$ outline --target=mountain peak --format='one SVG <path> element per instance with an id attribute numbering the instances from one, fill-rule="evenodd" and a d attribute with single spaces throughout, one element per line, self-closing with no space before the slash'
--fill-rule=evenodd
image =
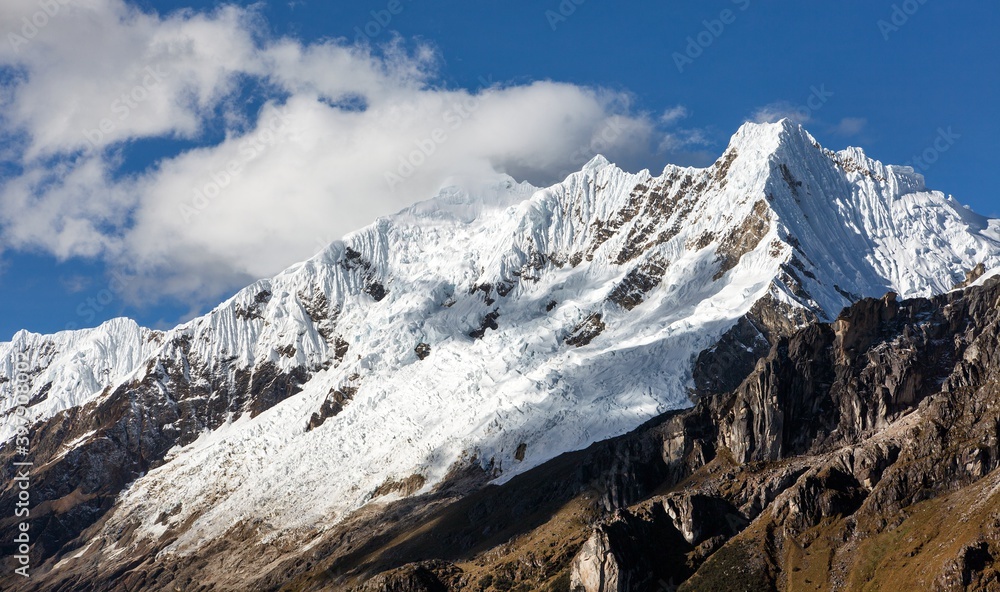
<path id="1" fill-rule="evenodd" d="M 57 468 L 50 475 L 115 474 L 123 478 L 102 492 L 116 507 L 99 528 L 95 549 L 119 549 L 121 531 L 171 553 L 191 552 L 236 528 L 249 509 L 269 518 L 278 537 L 339 524 L 368 503 L 426 492 L 467 469 L 501 482 L 566 452 L 627 432 L 666 411 L 690 406 L 697 359 L 742 326 L 741 352 L 769 347 L 770 323 L 793 327 L 816 317 L 831 318 L 852 301 L 893 291 L 905 297 L 947 291 L 980 262 L 986 270 L 1000 267 L 1000 237 L 995 221 L 979 221 L 941 194 L 918 190 L 907 175 L 854 151 L 826 151 L 799 125 L 786 121 L 742 126 L 721 158 L 708 169 L 667 167 L 661 175 L 627 173 L 599 156 L 562 182 L 539 190 L 508 178 L 444 188 L 438 196 L 350 234 L 316 257 L 248 287 L 206 315 L 162 333 L 120 323 L 85 331 L 24 338 L 31 366 L 30 420 L 63 439 L 48 446 L 66 456 L 34 459 Z M 0 344 L 0 414 L 12 414 L 15 343 Z M 57 429 L 62 411 L 76 418 Z M 15 433 L 3 422 L 0 442 Z M 131 442 L 144 443 L 137 456 Z"/>
<path id="2" fill-rule="evenodd" d="M 586 163 L 582 169 L 583 172 L 592 171 L 598 171 L 609 166 L 613 166 L 613 164 L 604 156 L 600 154 L 596 154 L 588 163 Z"/>
<path id="3" fill-rule="evenodd" d="M 817 141 L 799 124 L 787 118 L 784 118 L 776 122 L 745 122 L 732 137 L 729 144 L 730 148 L 747 148 L 752 147 L 760 151 L 775 150 L 784 145 L 819 147 Z"/>

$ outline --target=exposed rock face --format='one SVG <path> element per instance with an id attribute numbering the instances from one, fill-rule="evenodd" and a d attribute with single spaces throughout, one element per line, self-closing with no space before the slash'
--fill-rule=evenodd
<path id="1" fill-rule="evenodd" d="M 619 570 L 621 559 L 614 556 L 607 534 L 602 527 L 592 535 L 583 546 L 573 562 L 570 582 L 571 590 L 600 590 L 617 591 L 626 589 Z"/>
<path id="2" fill-rule="evenodd" d="M 1000 397 L 1000 281 L 986 287 L 926 300 L 898 301 L 894 295 L 858 302 L 831 324 L 815 324 L 779 341 L 735 391 L 702 400 L 686 419 L 705 422 L 698 437 L 688 428 L 664 440 L 665 457 L 675 458 L 697 448 L 718 453 L 671 492 L 621 512 L 599 527 L 574 561 L 572 579 L 583 592 L 620 590 L 614 585 L 634 569 L 686 590 L 748 590 L 795 589 L 805 581 L 820 589 L 853 590 L 861 582 L 893 582 L 909 554 L 930 557 L 922 572 L 907 572 L 913 590 L 987 590 L 1000 585 L 994 558 L 1000 549 L 1000 450 L 998 444 Z M 970 508 L 948 504 L 941 519 L 954 525 L 949 533 L 934 532 L 927 539 L 968 540 L 962 545 L 928 551 L 923 541 L 915 549 L 887 532 L 921 529 L 926 518 L 914 508 L 948 497 L 977 500 Z M 603 534 L 608 527 L 639 518 L 644 526 L 633 530 L 636 539 L 648 530 L 669 531 L 648 508 L 652 504 L 666 507 L 687 544 L 712 541 L 704 547 L 686 551 L 684 560 L 671 560 L 677 546 L 658 545 L 652 535 L 621 543 Z M 677 502 L 681 500 L 711 500 L 719 506 L 700 515 Z M 876 567 L 862 554 L 876 549 L 883 562 Z M 658 590 L 655 584 L 637 583 L 629 590 Z M 984 529 L 971 515 L 989 516 Z M 730 516 L 727 529 L 719 528 L 720 516 Z M 670 574 L 649 566 L 671 564 Z"/>
<path id="3" fill-rule="evenodd" d="M 746 526 L 747 520 L 727 500 L 698 494 L 677 493 L 645 503 L 633 509 L 619 512 L 597 527 L 575 558 L 571 570 L 570 579 L 572 592 L 652 590 L 670 589 L 692 573 L 694 568 L 706 556 Z M 652 547 L 660 550 L 656 555 L 647 551 Z"/>
<path id="4" fill-rule="evenodd" d="M 602 317 L 601 313 L 593 313 L 587 317 L 576 326 L 571 333 L 565 340 L 566 345 L 581 347 L 588 344 L 595 338 L 603 332 L 606 327 L 602 321 Z"/>
<path id="5" fill-rule="evenodd" d="M 727 272 L 735 267 L 743 255 L 755 249 L 768 232 L 771 224 L 768 207 L 764 199 L 755 203 L 749 216 L 737 227 L 731 230 L 721 241 L 717 251 L 717 257 L 720 263 L 720 268 L 714 277 L 718 280 Z"/>
<path id="6" fill-rule="evenodd" d="M 642 303 L 647 293 L 660 284 L 665 271 L 668 266 L 665 261 L 657 258 L 652 258 L 630 271 L 608 296 L 608 301 L 613 302 L 626 310 L 631 310 Z"/>
<path id="7" fill-rule="evenodd" d="M 765 356 L 779 338 L 788 336 L 798 329 L 817 320 L 815 315 L 804 309 L 796 308 L 780 302 L 771 297 L 765 297 L 756 303 L 712 348 L 702 351 L 697 358 L 693 371 L 693 377 L 698 395 L 716 394 L 733 390 L 752 372 L 759 359 Z"/>
<path id="8" fill-rule="evenodd" d="M 351 592 L 448 592 L 462 571 L 447 562 L 436 561 L 409 565 L 378 576 Z"/>
<path id="9" fill-rule="evenodd" d="M 207 368 L 188 356 L 187 342 L 179 341 L 176 350 L 177 360 L 167 357 L 150 366 L 144 378 L 123 385 L 90 404 L 68 409 L 33 429 L 29 438 L 35 443 L 27 460 L 36 464 L 31 476 L 32 494 L 45 502 L 31 510 L 32 528 L 36 534 L 31 556 L 37 560 L 70 543 L 114 505 L 117 495 L 133 480 L 163 463 L 165 454 L 174 446 L 188 444 L 205 430 L 213 429 L 242 414 L 255 415 L 294 394 L 309 374 L 303 367 L 286 373 L 268 362 L 253 370 Z M 0 547 L 6 556 L 13 555 L 10 541 L 17 535 L 18 522 L 0 522 Z M 4 484 L 12 483 L 15 454 L 14 447 L 0 451 Z M 0 496 L 0 509 L 4 516 L 14 516 L 15 495 Z M 171 384 L 171 394 L 166 394 L 163 384 Z"/>
<path id="10" fill-rule="evenodd" d="M 967 272 L 964 280 L 955 286 L 957 288 L 964 288 L 971 285 L 986 274 L 986 266 L 982 263 L 978 263 L 973 269 Z"/>

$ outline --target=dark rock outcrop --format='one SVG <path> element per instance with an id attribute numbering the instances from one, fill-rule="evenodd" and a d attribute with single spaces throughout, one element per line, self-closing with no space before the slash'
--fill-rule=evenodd
<path id="1" fill-rule="evenodd" d="M 405 566 L 388 573 L 377 576 L 370 581 L 355 589 L 351 592 L 448 592 L 461 573 L 455 566 L 446 562 L 434 561 Z"/>
<path id="2" fill-rule="evenodd" d="M 601 313 L 593 313 L 584 319 L 572 329 L 571 334 L 564 340 L 567 345 L 578 347 L 582 347 L 588 344 L 595 338 L 603 332 L 605 328 L 603 321 L 603 317 Z"/>
<path id="3" fill-rule="evenodd" d="M 70 408 L 33 427 L 29 436 L 34 444 L 27 461 L 32 463 L 31 488 L 32 564 L 38 565 L 57 554 L 71 553 L 86 542 L 78 537 L 113 508 L 118 495 L 130 482 L 163 463 L 165 455 L 174 446 L 190 444 L 202 431 L 214 429 L 244 413 L 256 415 L 297 392 L 310 374 L 302 366 L 286 372 L 267 362 L 250 371 L 202 363 L 190 356 L 187 342 L 179 340 L 173 357 L 166 355 L 149 367 L 144 378 L 126 384 L 85 406 Z M 0 449 L 4 490 L 0 496 L 1 515 L 14 517 L 13 466 L 15 449 L 11 447 Z M 0 553 L 11 558 L 19 521 L 5 520 L 0 522 Z M 83 440 L 70 448 L 66 443 Z"/>
<path id="4" fill-rule="evenodd" d="M 583 591 L 661 590 L 649 582 L 618 586 L 624 574 L 634 583 L 637 573 L 655 573 L 663 580 L 664 562 L 674 565 L 671 574 L 682 590 L 786 589 L 808 580 L 820 589 L 849 590 L 858 577 L 891 582 L 895 563 L 873 571 L 856 552 L 889 530 L 920 527 L 913 508 L 946 495 L 960 495 L 1000 483 L 998 438 L 1000 399 L 1000 281 L 927 300 L 898 301 L 894 294 L 858 302 L 831 324 L 814 324 L 778 341 L 737 389 L 701 399 L 694 409 L 670 420 L 683 425 L 663 441 L 666 458 L 684 455 L 670 493 L 656 496 L 603 522 L 575 560 L 573 577 Z M 647 536 L 645 545 L 606 536 L 607 525 L 643 519 L 643 528 L 631 528 L 637 538 L 663 522 L 648 511 L 650 504 L 670 505 L 677 495 L 722 500 L 744 521 L 732 520 L 730 532 L 717 531 L 719 510 L 690 518 L 678 526 L 690 544 L 698 527 L 720 532 L 707 549 L 688 550 L 683 560 L 671 558 L 676 548 L 656 544 L 656 536 Z M 957 550 L 944 550 L 939 572 L 929 571 L 914 589 L 992 589 L 1000 532 L 982 533 L 977 527 L 956 526 L 973 541 Z M 980 502 L 983 511 L 1000 525 L 1000 498 L 993 494 Z M 919 552 L 882 546 L 878 550 L 883 557 Z M 962 524 L 962 513 L 950 505 L 951 521 Z M 809 556 L 813 547 L 822 547 L 822 559 Z"/>

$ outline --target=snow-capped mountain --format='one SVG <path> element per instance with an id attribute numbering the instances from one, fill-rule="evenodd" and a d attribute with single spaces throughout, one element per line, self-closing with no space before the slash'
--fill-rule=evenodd
<path id="1" fill-rule="evenodd" d="M 855 148 L 833 153 L 796 124 L 744 124 L 716 164 L 704 169 L 667 166 L 660 174 L 624 172 L 600 156 L 556 186 L 540 189 L 507 178 L 474 188 L 453 188 L 337 241 L 314 257 L 246 288 L 204 316 L 166 332 L 143 329 L 121 318 L 93 329 L 43 336 L 22 332 L 0 347 L 0 414 L 12 417 L 17 356 L 28 356 L 31 401 L 27 411 L 37 442 L 48 441 L 35 452 L 51 504 L 67 514 L 97 498 L 61 545 L 95 523 L 85 546 L 81 540 L 61 561 L 88 553 L 114 558 L 141 545 L 164 556 L 190 554 L 233 530 L 250 526 L 259 542 L 305 541 L 370 504 L 429 491 L 470 465 L 499 483 L 568 451 L 626 432 L 667 411 L 690 406 L 698 358 L 746 318 L 765 344 L 768 332 L 832 317 L 862 296 L 925 296 L 951 290 L 975 268 L 1000 269 L 1000 221 L 980 217 L 939 192 L 928 190 L 913 169 L 884 165 Z M 17 422 L 5 421 L 0 436 L 7 451 Z"/>

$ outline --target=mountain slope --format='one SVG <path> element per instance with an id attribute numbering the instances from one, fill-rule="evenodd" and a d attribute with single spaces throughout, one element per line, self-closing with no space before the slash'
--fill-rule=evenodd
<path id="1" fill-rule="evenodd" d="M 678 590 L 994 590 L 1000 583 L 996 557 L 1000 550 L 1000 434 L 995 411 L 1000 393 L 1000 283 L 995 281 L 928 300 L 867 299 L 844 311 L 833 324 L 815 324 L 777 343 L 740 387 L 670 421 L 685 441 L 671 457 L 694 464 L 685 481 L 666 480 L 667 489 L 600 523 L 574 561 L 571 578 L 581 592 L 660 590 L 662 581 L 680 584 Z M 685 540 L 674 549 L 657 543 L 672 533 Z M 669 429 L 648 430 L 644 437 L 665 442 Z"/>
<path id="2" fill-rule="evenodd" d="M 669 166 L 658 176 L 626 173 L 599 157 L 560 184 L 541 190 L 505 179 L 470 191 L 452 189 L 333 244 L 314 258 L 247 288 L 205 316 L 167 332 L 146 331 L 119 319 L 92 330 L 41 336 L 22 333 L 0 348 L 0 371 L 13 378 L 17 351 L 28 354 L 35 463 L 38 467 L 45 544 L 34 551 L 54 573 L 81 561 L 129 556 L 137 547 L 172 557 L 188 555 L 233 531 L 274 546 L 313 540 L 369 504 L 425 493 L 470 469 L 499 484 L 563 453 L 627 432 L 653 417 L 691 405 L 698 372 L 720 374 L 721 352 L 748 357 L 811 319 L 830 319 L 854 299 L 894 291 L 908 297 L 946 292 L 975 267 L 1000 268 L 1000 224 L 971 213 L 940 193 L 927 191 L 919 174 L 868 159 L 857 149 L 829 152 L 798 126 L 782 123 L 741 127 L 720 160 L 706 170 Z M 1 412 L 11 416 L 13 381 L 6 381 Z M 13 456 L 9 421 L 5 424 L 3 456 Z M 2 506 L 14 503 L 7 490 Z"/>
<path id="3" fill-rule="evenodd" d="M 144 559 L 113 579 L 116 589 L 184 589 L 349 590 L 356 592 L 467 590 L 487 591 L 516 590 L 607 592 L 614 590 L 683 590 L 900 589 L 989 590 L 999 582 L 995 559 L 1000 550 L 1000 503 L 998 430 L 995 413 L 998 394 L 1000 283 L 995 282 L 927 300 L 866 299 L 847 309 L 831 324 L 814 323 L 775 344 L 752 375 L 734 391 L 704 398 L 694 408 L 665 414 L 630 433 L 557 458 L 499 485 L 468 491 L 445 490 L 403 499 L 352 519 L 315 538 L 308 547 L 251 544 L 255 533 L 244 530 L 210 544 L 199 554 Z M 87 581 L 103 565 L 96 556 L 61 570 L 59 588 Z"/>

